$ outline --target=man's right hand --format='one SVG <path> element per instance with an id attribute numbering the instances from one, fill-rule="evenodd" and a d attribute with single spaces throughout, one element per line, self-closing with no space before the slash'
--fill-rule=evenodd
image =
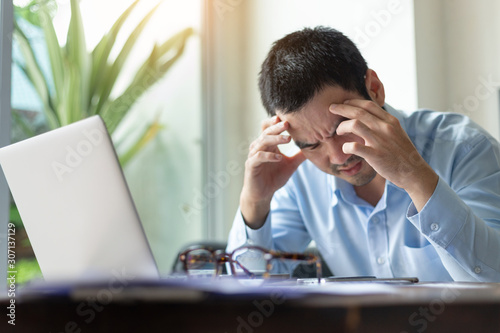
<path id="1" fill-rule="evenodd" d="M 259 137 L 251 143 L 247 160 L 245 164 L 245 174 L 243 187 L 240 198 L 240 209 L 246 223 L 250 228 L 257 229 L 263 225 L 270 210 L 270 202 L 275 192 L 284 185 L 302 162 L 306 159 L 301 151 L 291 157 L 283 155 L 278 149 L 278 145 L 289 143 L 291 139 L 288 135 L 281 134 L 288 129 L 290 123 L 281 121 L 277 115 L 262 122 L 262 131 Z"/>

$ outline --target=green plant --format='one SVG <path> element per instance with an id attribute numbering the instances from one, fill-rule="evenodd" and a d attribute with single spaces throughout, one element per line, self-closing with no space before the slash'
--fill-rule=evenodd
<path id="1" fill-rule="evenodd" d="M 158 7 L 159 3 L 149 11 L 131 33 L 115 59 L 110 59 L 110 54 L 121 28 L 140 0 L 134 1 L 120 16 L 109 31 L 91 52 L 87 51 L 84 29 L 78 0 L 71 0 L 71 17 L 65 46 L 59 44 L 52 21 L 52 17 L 57 7 L 54 0 L 34 0 L 24 7 L 15 7 L 15 22 L 14 37 L 18 44 L 24 59 L 24 64 L 17 63 L 33 85 L 43 104 L 43 111 L 50 130 L 96 114 L 101 115 L 107 126 L 109 133 L 113 133 L 136 100 L 152 85 L 165 74 L 183 53 L 187 39 L 193 34 L 192 28 L 183 29 L 162 44 L 154 46 L 149 56 L 139 68 L 128 87 L 116 99 L 110 96 L 121 70 L 147 23 Z M 51 67 L 50 78 L 44 75 L 38 62 L 28 39 L 16 21 L 24 19 L 43 29 Z M 128 162 L 138 150 L 154 137 L 160 127 L 158 123 L 152 123 L 142 134 L 131 148 L 123 154 L 122 165 Z M 13 117 L 18 121 L 22 121 L 22 117 Z"/>

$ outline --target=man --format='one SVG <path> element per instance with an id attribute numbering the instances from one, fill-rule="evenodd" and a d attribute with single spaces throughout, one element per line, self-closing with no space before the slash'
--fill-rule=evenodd
<path id="1" fill-rule="evenodd" d="M 318 27 L 296 32 L 286 36 L 274 44 L 263 64 L 259 80 L 259 86 L 263 104 L 271 117 L 263 122 L 261 135 L 250 145 L 239 209 L 229 236 L 228 251 L 248 243 L 282 251 L 302 252 L 313 239 L 332 272 L 340 276 L 373 275 L 380 277 L 418 276 L 422 281 L 500 281 L 500 151 L 498 142 L 463 115 L 420 110 L 408 115 L 394 109 L 385 102 L 384 87 L 374 70 L 370 69 L 354 44 L 340 32 L 330 28 Z M 281 154 L 277 145 L 289 142 L 292 138 L 301 151 L 291 158 Z"/>

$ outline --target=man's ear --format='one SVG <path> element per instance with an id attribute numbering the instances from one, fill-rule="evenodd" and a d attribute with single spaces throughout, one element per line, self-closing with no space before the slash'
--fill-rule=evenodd
<path id="1" fill-rule="evenodd" d="M 369 68 L 366 73 L 365 79 L 365 83 L 367 91 L 370 96 L 378 105 L 382 107 L 385 103 L 385 92 L 383 84 L 378 77 L 375 71 Z"/>

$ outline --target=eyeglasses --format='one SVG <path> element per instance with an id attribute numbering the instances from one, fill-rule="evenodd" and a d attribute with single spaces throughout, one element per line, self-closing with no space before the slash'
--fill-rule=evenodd
<path id="1" fill-rule="evenodd" d="M 256 246 L 243 246 L 230 253 L 221 250 L 217 250 L 207 247 L 200 247 L 188 249 L 179 255 L 179 259 L 183 263 L 183 267 L 188 276 L 218 276 L 222 275 L 225 264 L 229 264 L 232 276 L 237 278 L 242 277 L 253 278 L 258 277 L 269 278 L 273 269 L 277 265 L 285 265 L 296 262 L 303 262 L 307 264 L 315 264 L 317 278 L 319 283 L 321 280 L 321 262 L 318 257 L 313 254 L 289 253 L 269 250 Z"/>

